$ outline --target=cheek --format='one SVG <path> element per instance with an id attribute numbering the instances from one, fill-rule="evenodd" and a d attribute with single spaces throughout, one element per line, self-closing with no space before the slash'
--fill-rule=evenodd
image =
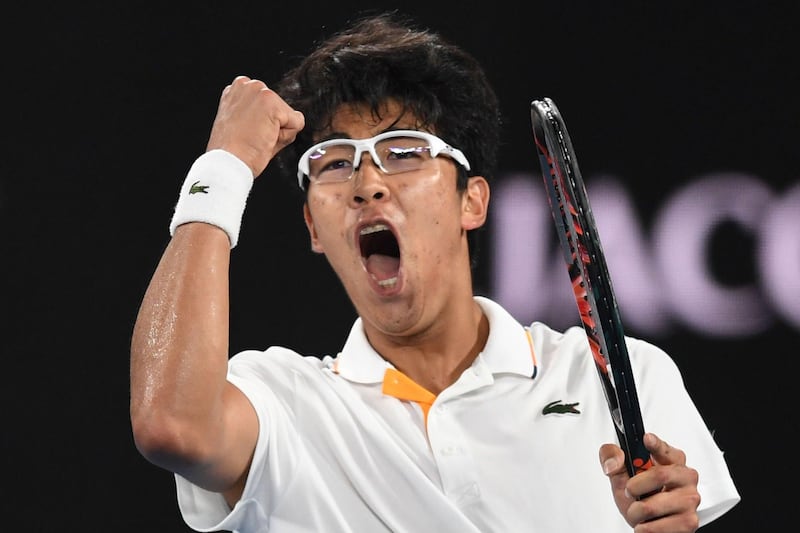
<path id="1" fill-rule="evenodd" d="M 312 212 L 318 212 L 327 208 L 331 200 L 328 196 L 315 195 L 313 196 L 309 196 L 308 203 L 312 208 Z"/>
<path id="2" fill-rule="evenodd" d="M 343 194 L 338 192 L 334 192 L 330 194 L 326 192 L 326 194 L 309 195 L 307 202 L 312 215 L 315 220 L 320 219 L 328 220 L 337 213 L 344 211 L 343 198 Z"/>
<path id="3" fill-rule="evenodd" d="M 421 211 L 415 214 L 410 214 L 410 218 L 416 221 L 418 235 L 422 236 L 420 242 L 424 247 L 423 253 L 431 259 L 441 261 L 443 256 L 449 256 L 456 250 L 460 248 L 460 242 L 462 235 L 460 204 L 453 196 L 454 192 L 436 191 L 436 193 L 428 196 L 426 201 L 421 201 L 417 203 L 415 208 Z"/>
<path id="4" fill-rule="evenodd" d="M 343 218 L 347 212 L 346 206 L 341 202 L 345 195 L 341 193 L 337 193 L 330 195 L 309 197 L 308 202 L 310 212 L 314 221 L 315 230 L 319 239 L 323 241 L 332 237 L 342 238 L 346 232 L 345 228 L 346 224 Z"/>

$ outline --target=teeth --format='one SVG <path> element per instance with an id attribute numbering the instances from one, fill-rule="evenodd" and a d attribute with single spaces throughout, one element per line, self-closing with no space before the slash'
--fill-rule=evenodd
<path id="1" fill-rule="evenodd" d="M 374 225 L 365 227 L 360 230 L 360 235 L 365 235 L 381 231 L 388 230 L 388 226 L 384 224 L 376 224 Z"/>
<path id="2" fill-rule="evenodd" d="M 393 285 L 397 283 L 397 277 L 394 277 L 383 280 L 378 280 L 377 283 L 382 287 L 392 286 Z"/>

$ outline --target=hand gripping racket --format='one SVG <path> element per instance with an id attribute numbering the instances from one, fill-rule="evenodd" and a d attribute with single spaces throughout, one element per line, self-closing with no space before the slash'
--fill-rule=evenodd
<path id="1" fill-rule="evenodd" d="M 621 320 L 600 240 L 577 161 L 563 118 L 552 100 L 546 98 L 531 102 L 531 115 L 533 133 L 549 203 L 568 270 L 580 316 L 616 429 L 619 442 L 625 453 L 628 473 L 632 476 L 652 466 L 650 455 L 643 443 L 644 429 Z"/>

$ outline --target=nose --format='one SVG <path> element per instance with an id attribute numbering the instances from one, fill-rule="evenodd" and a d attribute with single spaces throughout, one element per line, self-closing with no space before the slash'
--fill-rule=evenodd
<path id="1" fill-rule="evenodd" d="M 384 199 L 388 196 L 388 189 L 383 171 L 376 164 L 368 152 L 363 152 L 360 163 L 357 169 L 354 169 L 354 174 L 351 178 L 353 189 L 352 201 L 357 205 L 361 205 L 367 202 Z"/>

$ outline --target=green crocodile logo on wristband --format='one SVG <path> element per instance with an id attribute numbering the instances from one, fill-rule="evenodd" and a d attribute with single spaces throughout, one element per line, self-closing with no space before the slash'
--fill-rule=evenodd
<path id="1" fill-rule="evenodd" d="M 208 190 L 209 186 L 203 185 L 198 185 L 199 181 L 199 180 L 192 184 L 192 185 L 189 191 L 189 194 L 201 193 L 208 194 Z"/>

